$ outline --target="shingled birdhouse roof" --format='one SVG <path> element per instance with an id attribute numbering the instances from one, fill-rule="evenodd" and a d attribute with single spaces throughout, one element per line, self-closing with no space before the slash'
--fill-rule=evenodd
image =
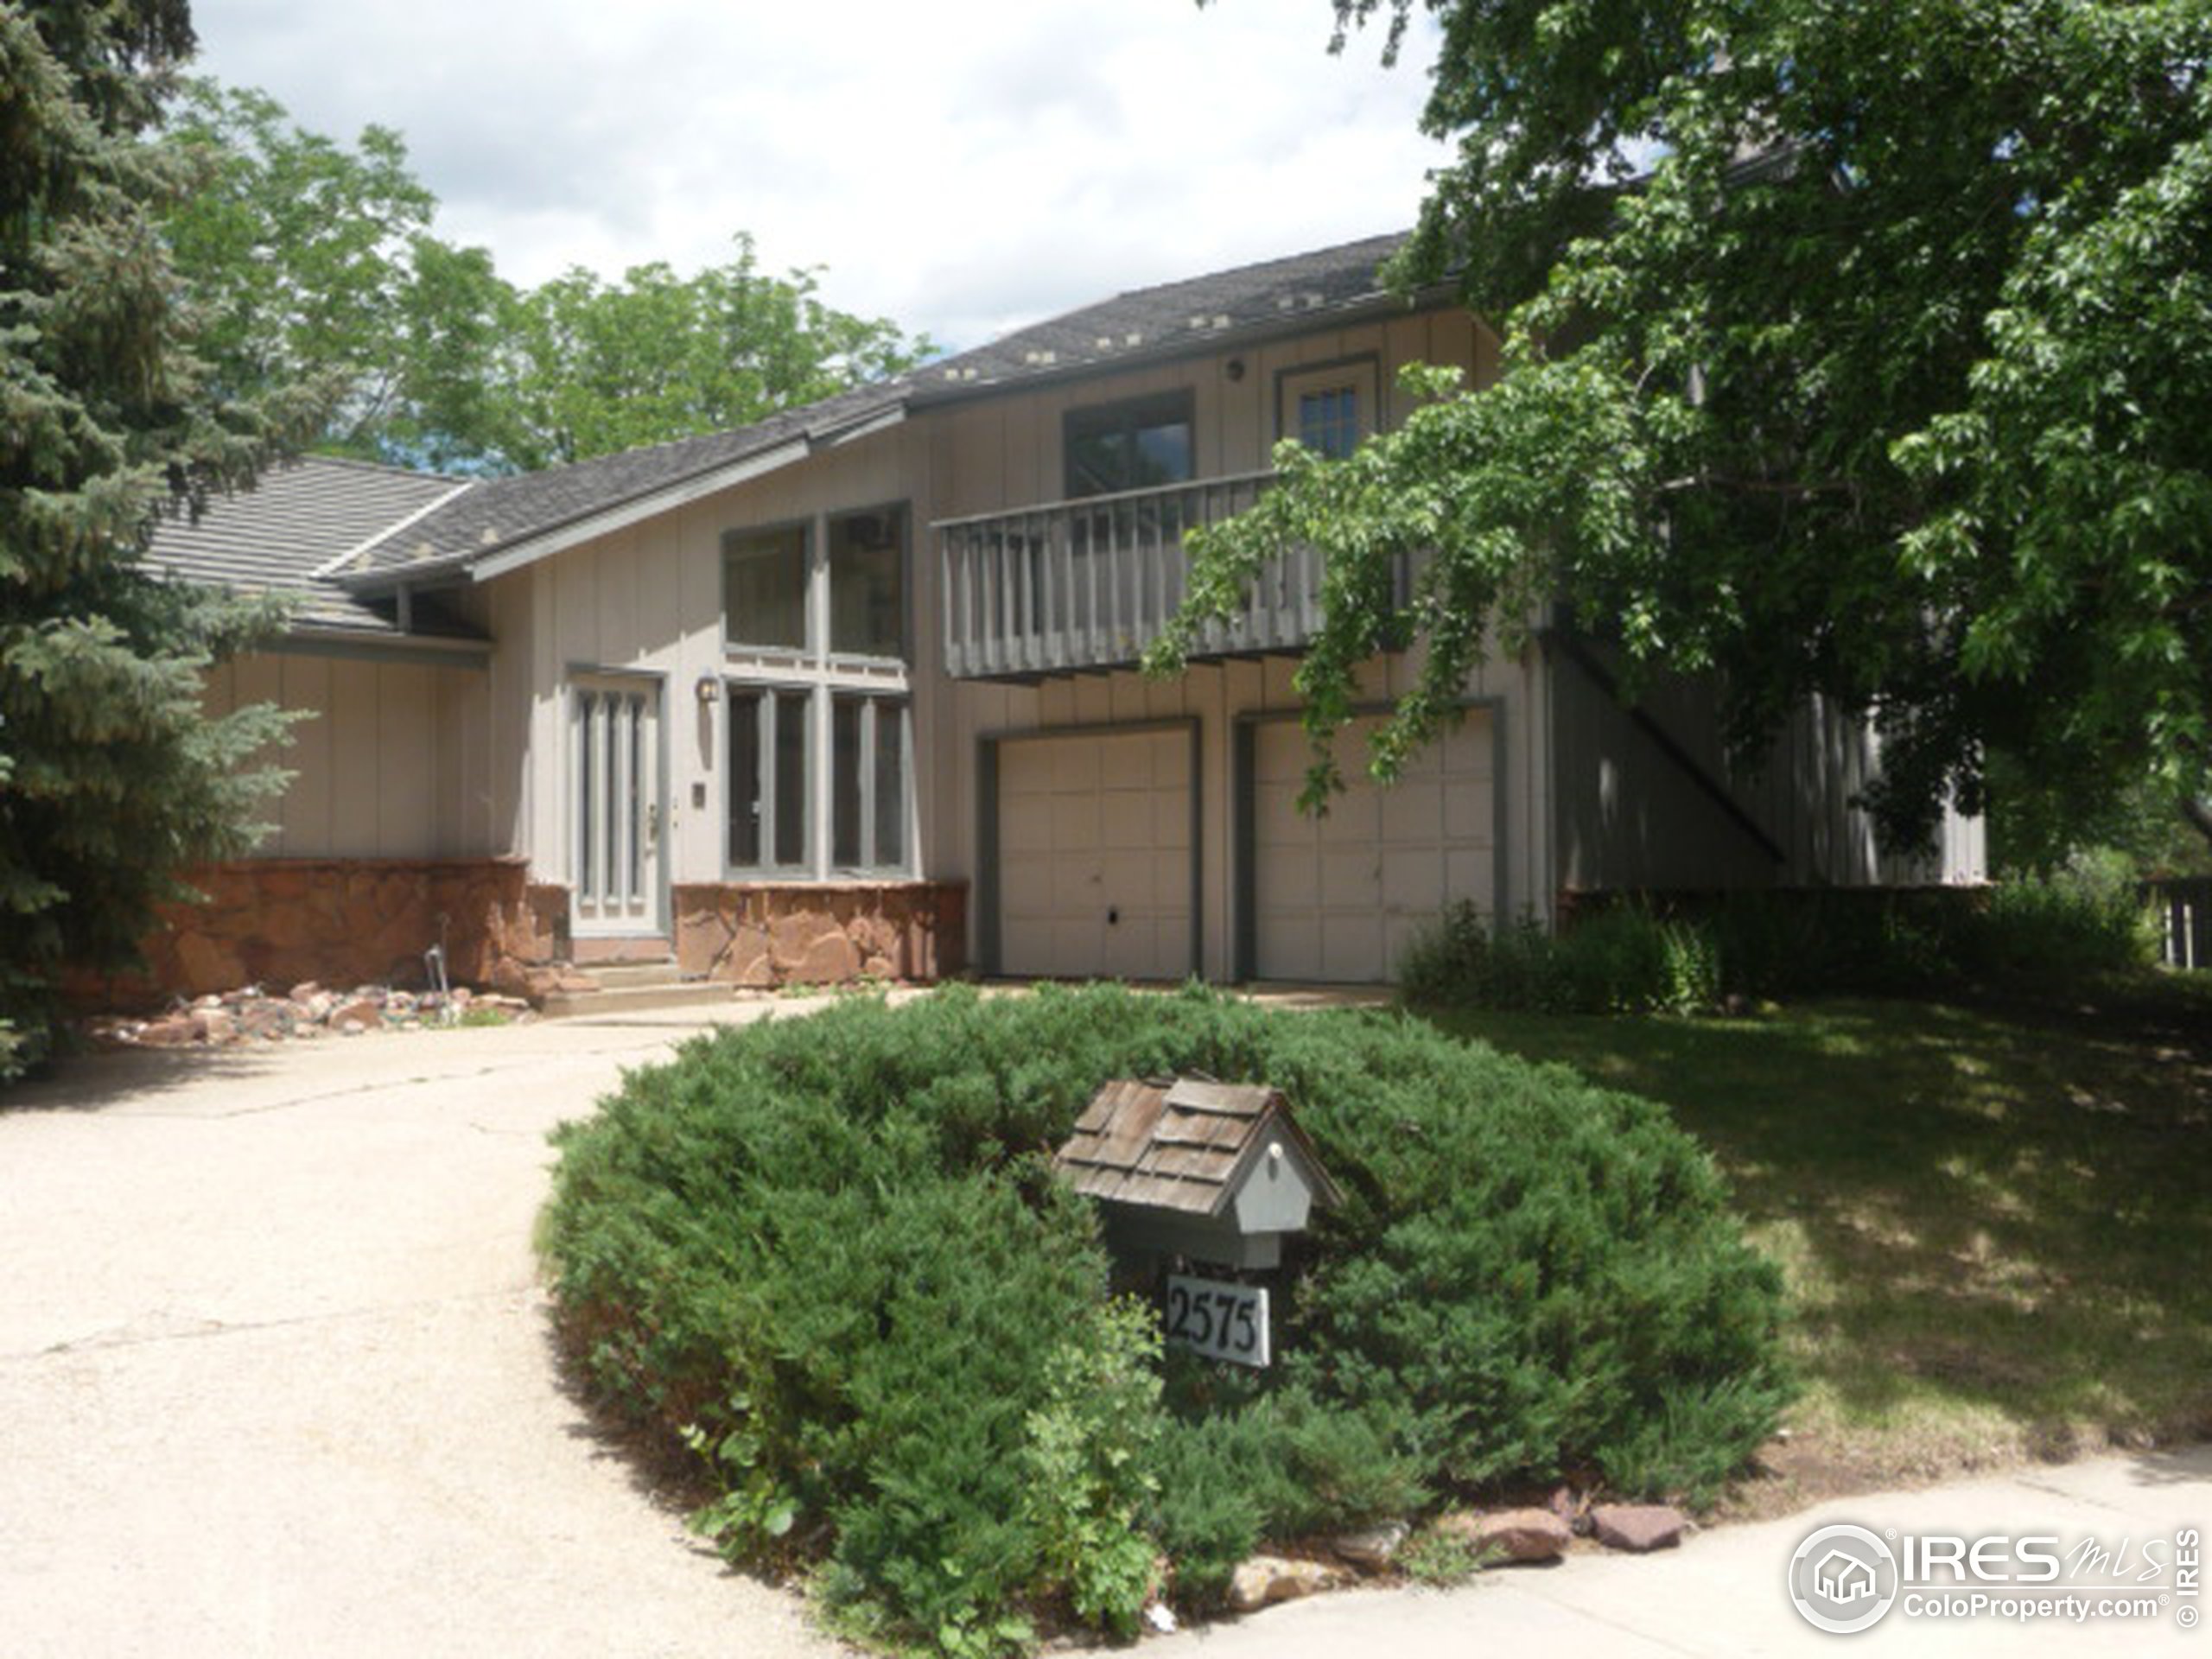
<path id="1" fill-rule="evenodd" d="M 1222 1216 L 1257 1166 L 1278 1147 L 1294 1161 L 1317 1203 L 1334 1205 L 1341 1196 L 1319 1164 L 1313 1144 L 1291 1116 L 1282 1091 L 1263 1084 L 1226 1084 L 1203 1079 L 1113 1080 L 1099 1088 L 1055 1160 L 1078 1192 L 1103 1201 L 1212 1217 Z"/>

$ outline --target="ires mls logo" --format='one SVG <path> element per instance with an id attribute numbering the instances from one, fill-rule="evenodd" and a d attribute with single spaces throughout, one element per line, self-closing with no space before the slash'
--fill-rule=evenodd
<path id="1" fill-rule="evenodd" d="M 1837 1606 L 1845 1607 L 1877 1595 L 1877 1574 L 1875 1567 L 1840 1548 L 1833 1548 L 1815 1567 L 1815 1585 L 1819 1592 Z"/>
<path id="2" fill-rule="evenodd" d="M 1788 1574 L 1789 1594 L 1801 1616 L 1817 1628 L 1835 1634 L 1852 1634 L 1868 1628 L 1885 1615 L 1897 1599 L 1901 1583 L 1899 1563 L 1885 1539 L 1864 1527 L 1845 1523 L 1820 1528 L 1801 1542 L 1790 1561 Z"/>
<path id="3" fill-rule="evenodd" d="M 1898 1606 L 1908 1620 L 1996 1618 L 2018 1622 L 2159 1619 L 2170 1611 L 2178 1628 L 2193 1630 L 2201 1621 L 2202 1533 L 2193 1526 L 2145 1540 L 2082 1538 L 2065 1548 L 2057 1535 L 1878 1534 L 1853 1523 L 1819 1527 L 1799 1544 L 1789 1565 L 1786 1586 L 1796 1610 L 1808 1624 L 1830 1633 L 1852 1634 L 1868 1629 Z"/>

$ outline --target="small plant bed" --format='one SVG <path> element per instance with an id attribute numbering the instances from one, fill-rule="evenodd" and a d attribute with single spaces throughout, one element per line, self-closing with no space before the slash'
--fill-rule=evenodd
<path id="1" fill-rule="evenodd" d="M 1789 1438 L 1762 1454 L 1772 1478 L 1740 1484 L 1730 1503 L 1740 1513 L 1776 1513 L 1840 1492 L 1918 1483 L 2024 1460 L 2204 1438 L 2212 1428 L 2212 976 L 2120 975 L 2058 997 L 1965 1006 L 1868 999 L 1816 1001 L 1735 1019 L 1586 1018 L 1483 1010 L 1433 1014 L 1440 1027 L 1662 1101 L 1719 1160 L 1762 1249 L 1783 1264 L 1798 1315 L 1789 1340 L 1808 1393 L 1789 1414 Z"/>
<path id="2" fill-rule="evenodd" d="M 194 1047 L 361 1035 L 378 1031 L 499 1025 L 534 1016 L 524 999 L 458 987 L 448 992 L 411 992 L 376 984 L 335 990 L 308 981 L 280 993 L 253 986 L 178 1001 L 162 1012 L 137 1016 L 96 1014 L 79 1023 L 86 1041 L 99 1047 Z"/>
<path id="3" fill-rule="evenodd" d="M 966 1654 L 1015 1650 L 1070 1624 L 1125 1635 L 1160 1597 L 1191 1612 L 1222 1605 L 1235 1570 L 1266 1541 L 1288 1546 L 1458 1507 L 1469 1494 L 1597 1486 L 1613 1497 L 1712 1497 L 1770 1433 L 1791 1391 L 1781 1359 L 1779 1274 L 1743 1241 L 1712 1161 L 1653 1104 L 1457 1040 L 1393 1012 L 1274 1012 L 1196 989 L 1168 996 L 1049 988 L 1017 999 L 953 989 L 896 1008 L 874 999 L 696 1039 L 670 1065 L 632 1073 L 595 1117 L 561 1129 L 555 1194 L 542 1233 L 564 1333 L 589 1379 L 620 1411 L 689 1444 L 712 1488 L 696 1521 L 734 1560 L 806 1573 L 836 1627 L 876 1643 Z M 1274 1285 L 1274 1366 L 1258 1372 L 1161 1349 L 1159 1315 L 1103 1250 L 1096 1212 L 1055 1174 L 1050 1155 L 1105 1079 L 1198 1073 L 1283 1089 L 1344 1197 L 1287 1249 Z"/>

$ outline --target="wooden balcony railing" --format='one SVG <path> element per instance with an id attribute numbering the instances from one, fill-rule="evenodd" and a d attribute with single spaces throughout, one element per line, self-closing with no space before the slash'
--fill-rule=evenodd
<path id="1" fill-rule="evenodd" d="M 1249 508 L 1274 475 L 1260 472 L 938 522 L 947 669 L 955 677 L 1017 679 L 1133 664 L 1182 602 L 1187 571 L 1184 535 Z M 1319 622 L 1319 561 L 1304 548 L 1273 564 L 1255 582 L 1239 613 L 1206 626 L 1192 654 L 1199 658 L 1296 652 L 1308 641 Z"/>

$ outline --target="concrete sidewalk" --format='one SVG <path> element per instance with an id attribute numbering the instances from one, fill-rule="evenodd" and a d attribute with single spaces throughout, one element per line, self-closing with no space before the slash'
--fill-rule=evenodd
<path id="1" fill-rule="evenodd" d="M 2171 1554 L 2156 1551 L 2165 1569 L 2149 1583 L 2138 1583 L 2146 1540 L 2171 1541 L 2183 1527 L 2212 1535 L 2212 1446 L 2173 1452 L 2096 1459 L 1915 1492 L 1847 1499 L 1779 1521 L 1697 1533 L 1678 1550 L 1643 1557 L 1578 1552 L 1553 1567 L 1494 1568 L 1465 1587 L 1446 1592 L 1401 1589 L 1338 1593 L 1185 1633 L 1145 1649 L 1160 1659 L 1334 1659 L 1370 1653 L 1397 1659 L 1457 1659 L 1497 1652 L 1619 1656 L 1797 1655 L 2212 1655 L 2212 1635 L 2182 1626 Z M 1987 1616 L 1955 1618 L 1910 1616 L 1904 1597 L 1878 1624 L 1855 1636 L 1828 1635 L 1803 1622 L 1789 1599 L 1784 1576 L 1798 1543 L 1817 1528 L 1842 1521 L 1902 1535 L 2056 1535 L 2061 1553 L 2089 1537 L 2118 1559 L 2121 1540 L 2133 1541 L 2128 1573 L 2076 1579 L 2070 1586 L 1981 1586 L 1994 1596 L 2169 1597 L 2170 1604 L 2148 1618 L 2099 1618 L 2025 1623 Z"/>
<path id="2" fill-rule="evenodd" d="M 551 1160 L 544 1133 L 704 1023 L 683 1012 L 190 1053 L 140 1052 L 76 1061 L 57 1080 L 0 1097 L 0 1654 L 81 1656 L 798 1656 L 840 1650 L 809 1628 L 798 1599 L 728 1573 L 640 1488 L 559 1383 L 529 1241 Z M 2033 1627 L 1889 1618 L 1859 1637 L 1824 1637 L 1796 1619 L 1783 1578 L 1796 1541 L 1827 1518 L 1910 1532 L 2030 1532 L 2137 1540 L 2212 1521 L 2212 1449 L 2035 1470 L 2012 1478 L 1847 1503 L 1778 1523 L 1715 1530 L 1648 1560 L 1580 1554 L 1555 1568 L 1494 1571 L 1465 1590 L 1351 1592 L 1146 1644 L 1164 1659 L 1385 1653 L 1396 1659 L 1556 1645 L 1580 1655 L 1807 1653 L 2195 1652 L 2169 1610 L 2153 1623 Z M 785 1000 L 731 1004 L 720 1020 L 789 1016 L 816 1005 Z"/>

